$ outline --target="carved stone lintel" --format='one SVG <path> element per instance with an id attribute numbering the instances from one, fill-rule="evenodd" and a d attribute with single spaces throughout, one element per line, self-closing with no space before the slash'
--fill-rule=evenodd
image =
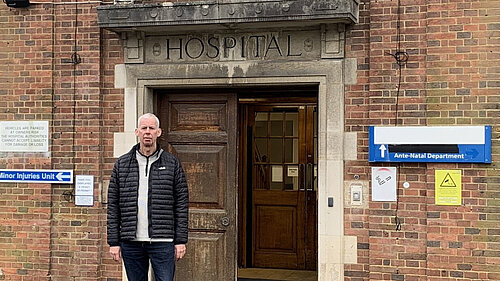
<path id="1" fill-rule="evenodd" d="M 341 23 L 336 24 L 328 24 L 322 25 L 321 36 L 321 58 L 326 59 L 333 58 L 331 59 L 338 58 L 344 58 L 345 40 L 345 25 Z"/>
<path id="2" fill-rule="evenodd" d="M 122 33 L 124 43 L 125 59 L 125 63 L 144 63 L 144 34 L 141 32 L 131 31 Z"/>

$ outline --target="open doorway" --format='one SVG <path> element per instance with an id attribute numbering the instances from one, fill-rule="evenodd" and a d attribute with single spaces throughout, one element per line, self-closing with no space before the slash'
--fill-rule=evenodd
<path id="1" fill-rule="evenodd" d="M 178 265 L 180 269 L 176 280 L 234 280 L 235 276 L 240 280 L 317 280 L 317 155 L 317 87 L 296 86 L 292 89 L 272 87 L 260 88 L 238 88 L 170 89 L 156 89 L 155 110 L 159 115 L 164 132 L 160 139 L 162 147 L 178 156 L 183 164 L 190 187 L 190 251 Z M 206 272 L 212 272 L 209 279 Z"/>
<path id="2" fill-rule="evenodd" d="M 239 94 L 239 140 L 240 144 L 239 187 L 239 201 L 238 216 L 239 220 L 238 275 L 241 280 L 257 280 L 261 279 L 284 280 L 316 280 L 317 258 L 317 89 L 309 88 L 296 89 L 290 90 L 277 90 L 262 92 L 247 92 Z"/>

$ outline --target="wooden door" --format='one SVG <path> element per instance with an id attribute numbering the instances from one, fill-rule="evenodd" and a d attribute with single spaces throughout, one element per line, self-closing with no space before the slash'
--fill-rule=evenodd
<path id="1" fill-rule="evenodd" d="M 251 157 L 247 173 L 251 174 L 250 179 L 252 218 L 252 267 L 316 270 L 316 253 L 316 182 L 315 177 L 316 157 L 314 144 L 317 140 L 315 125 L 315 106 L 304 105 L 300 106 L 283 105 L 273 106 L 249 106 L 247 119 L 251 128 L 247 154 Z"/>
<path id="2" fill-rule="evenodd" d="M 176 266 L 176 281 L 211 281 L 236 280 L 236 209 L 235 201 L 237 176 L 236 117 L 236 99 L 234 95 L 226 94 L 203 94 L 197 95 L 175 94 L 159 95 L 158 109 L 163 130 L 163 135 L 160 140 L 161 145 L 172 153 L 178 156 L 186 173 L 189 190 L 189 239 L 186 256 Z"/>

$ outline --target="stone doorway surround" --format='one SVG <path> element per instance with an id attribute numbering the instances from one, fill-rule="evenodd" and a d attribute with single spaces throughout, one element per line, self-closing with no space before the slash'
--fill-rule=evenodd
<path id="1" fill-rule="evenodd" d="M 123 154 L 136 142 L 134 130 L 137 117 L 144 113 L 153 111 L 154 105 L 153 92 L 155 88 L 170 89 L 212 87 L 217 88 L 230 86 L 235 87 L 291 85 L 318 85 L 318 122 L 319 126 L 318 165 L 318 280 L 343 280 L 343 272 L 344 264 L 357 262 L 357 242 L 355 236 L 344 236 L 343 229 L 344 220 L 343 213 L 344 160 L 352 159 L 356 154 L 356 134 L 344 133 L 344 87 L 347 80 L 353 81 L 355 77 L 345 78 L 346 68 L 353 75 L 353 65 L 347 68 L 345 60 L 328 60 L 329 61 L 263 63 L 233 62 L 202 64 L 157 65 L 130 64 L 116 65 L 115 87 L 125 89 L 124 132 L 115 134 L 115 156 Z M 327 202 L 331 196 L 334 201 L 333 207 L 328 207 Z"/>
<path id="2" fill-rule="evenodd" d="M 344 281 L 344 264 L 357 263 L 357 239 L 353 236 L 344 236 L 344 161 L 357 159 L 356 134 L 344 132 L 344 86 L 356 83 L 356 60 L 344 58 L 344 25 L 356 21 L 358 3 L 354 0 L 307 0 L 281 1 L 268 0 L 264 1 L 222 1 L 210 4 L 189 5 L 179 2 L 162 5 L 112 5 L 99 7 L 99 25 L 121 34 L 124 45 L 125 64 L 115 65 L 115 87 L 124 89 L 124 131 L 114 135 L 114 156 L 120 156 L 137 142 L 134 132 L 137 117 L 144 113 L 154 111 L 154 90 L 159 89 L 168 94 L 169 89 L 207 88 L 280 86 L 315 85 L 318 89 L 318 275 L 318 281 Z M 259 54 L 258 38 L 250 46 L 249 35 L 257 34 L 268 49 Z M 224 17 L 221 13 L 227 8 L 236 9 L 239 18 Z M 232 38 L 244 38 L 247 43 L 237 47 Z M 221 53 L 210 53 L 200 46 L 212 46 L 212 52 L 218 49 Z M 193 47 L 182 46 L 192 38 Z M 333 198 L 333 206 L 328 206 L 328 198 Z M 269 22 L 273 22 L 273 30 L 269 30 Z M 250 15 L 251 11 L 262 17 Z M 289 12 L 295 15 L 282 15 Z M 209 41 L 215 37 L 218 41 Z"/>

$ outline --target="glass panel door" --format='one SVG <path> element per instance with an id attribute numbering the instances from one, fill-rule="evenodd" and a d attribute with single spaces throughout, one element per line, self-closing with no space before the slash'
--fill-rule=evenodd
<path id="1" fill-rule="evenodd" d="M 316 154 L 317 130 L 315 107 L 305 105 L 295 106 L 283 104 L 276 106 L 249 106 L 248 117 L 251 129 L 251 146 L 249 152 L 251 159 L 252 225 L 253 235 L 252 262 L 254 267 L 263 267 L 316 270 L 316 188 L 317 184 L 316 175 L 317 152 Z"/>

